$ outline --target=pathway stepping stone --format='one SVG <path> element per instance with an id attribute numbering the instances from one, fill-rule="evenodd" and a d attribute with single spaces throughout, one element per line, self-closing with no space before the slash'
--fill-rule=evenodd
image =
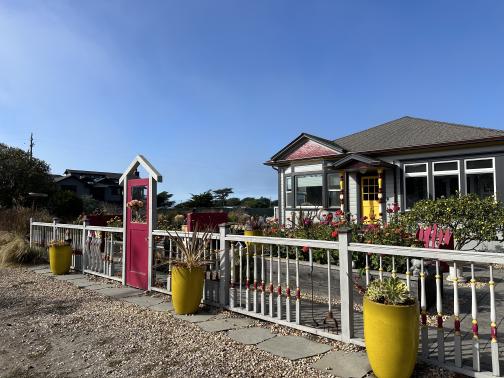
<path id="1" fill-rule="evenodd" d="M 184 315 L 174 314 L 175 318 L 179 319 L 193 323 L 207 322 L 208 321 L 215 318 L 216 314 L 208 314 L 202 313 L 200 314 Z"/>
<path id="2" fill-rule="evenodd" d="M 100 295 L 101 294 L 112 298 L 117 298 L 117 299 L 135 296 L 139 295 L 143 293 L 143 291 L 138 289 L 127 287 L 122 287 L 118 288 L 117 287 L 113 288 L 105 288 L 98 291 Z"/>
<path id="3" fill-rule="evenodd" d="M 56 279 L 64 281 L 70 281 L 78 279 L 87 279 L 85 275 L 81 274 L 69 274 L 65 275 L 59 275 L 55 276 Z"/>
<path id="4" fill-rule="evenodd" d="M 76 279 L 68 281 L 69 282 L 79 287 L 80 288 L 91 288 L 89 287 L 94 286 L 98 283 L 87 280 L 89 279 L 84 278 L 80 279 Z"/>
<path id="5" fill-rule="evenodd" d="M 324 372 L 333 374 L 343 378 L 355 377 L 360 378 L 366 376 L 371 370 L 366 353 L 362 352 L 358 352 L 346 353 L 342 351 L 333 351 L 323 356 L 321 359 L 312 365 L 314 368 Z"/>
<path id="6" fill-rule="evenodd" d="M 42 269 L 37 269 L 33 271 L 37 273 L 40 274 L 47 274 L 51 273 L 51 270 L 48 268 L 40 268 Z"/>
<path id="7" fill-rule="evenodd" d="M 32 271 L 34 271 L 44 269 L 49 269 L 49 265 L 35 265 L 37 266 L 33 266 L 27 267 L 27 270 Z"/>
<path id="8" fill-rule="evenodd" d="M 215 332 L 226 331 L 243 327 L 243 325 L 239 325 L 232 321 L 232 318 L 224 318 L 222 319 L 216 319 L 198 323 L 198 326 L 203 330 L 209 332 Z"/>
<path id="9" fill-rule="evenodd" d="M 231 330 L 228 332 L 228 336 L 232 339 L 240 343 L 248 345 L 254 345 L 277 336 L 268 329 L 259 327 L 250 327 L 252 328 L 247 328 Z"/>
<path id="10" fill-rule="evenodd" d="M 296 336 L 276 336 L 257 345 L 258 348 L 269 353 L 292 360 L 296 360 L 322 354 L 330 350 L 332 346 L 311 341 L 305 338 Z"/>
<path id="11" fill-rule="evenodd" d="M 115 288 L 116 286 L 112 284 L 104 284 L 92 282 L 90 286 L 77 286 L 80 288 L 84 288 L 88 290 L 97 291 L 108 288 Z M 74 279 L 73 281 L 69 281 L 69 282 L 74 283 L 75 281 Z"/>
<path id="12" fill-rule="evenodd" d="M 149 309 L 154 311 L 161 312 L 169 312 L 173 310 L 173 306 L 171 302 L 161 302 L 163 303 L 156 304 L 149 307 Z"/>
<path id="13" fill-rule="evenodd" d="M 161 298 L 156 298 L 145 295 L 143 296 L 137 296 L 122 298 L 122 300 L 127 302 L 132 303 L 145 308 L 161 303 L 164 300 Z"/>

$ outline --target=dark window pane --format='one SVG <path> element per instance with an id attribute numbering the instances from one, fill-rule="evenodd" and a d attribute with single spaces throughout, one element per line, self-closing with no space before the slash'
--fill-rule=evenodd
<path id="1" fill-rule="evenodd" d="M 427 199 L 427 177 L 406 177 L 406 208 L 412 208 L 415 203 L 420 200 Z"/>
<path id="2" fill-rule="evenodd" d="M 290 177 L 286 177 L 286 190 L 288 191 L 292 190 L 292 178 Z"/>
<path id="3" fill-rule="evenodd" d="M 287 207 L 291 207 L 295 206 L 293 204 L 293 193 L 291 192 L 287 192 L 286 195 L 286 205 Z"/>
<path id="4" fill-rule="evenodd" d="M 458 165 L 457 162 L 442 162 L 438 163 L 434 163 L 434 171 L 447 171 L 456 170 L 458 169 Z"/>
<path id="5" fill-rule="evenodd" d="M 467 193 L 472 193 L 477 195 L 481 197 L 486 197 L 494 195 L 494 177 L 493 173 L 487 173 L 483 174 L 467 174 Z"/>
<path id="6" fill-rule="evenodd" d="M 340 195 L 340 191 L 329 191 L 329 207 L 339 207 L 341 206 Z"/>
<path id="7" fill-rule="evenodd" d="M 418 164 L 416 165 L 411 165 L 405 166 L 405 172 L 408 173 L 423 173 L 427 171 L 427 169 L 426 164 Z"/>
<path id="8" fill-rule="evenodd" d="M 305 176 L 300 176 L 296 177 L 296 206 L 322 206 L 322 175 L 307 175 Z"/>
<path id="9" fill-rule="evenodd" d="M 328 174 L 327 178 L 328 186 L 329 189 L 340 189 L 340 175 L 338 174 Z"/>
<path id="10" fill-rule="evenodd" d="M 455 195 L 459 189 L 458 184 L 458 175 L 448 175 L 446 176 L 434 176 L 435 194 L 435 198 L 447 197 Z"/>
<path id="11" fill-rule="evenodd" d="M 147 186 L 133 186 L 131 189 L 131 196 L 132 200 L 127 203 L 128 207 L 130 210 L 130 221 L 133 223 L 146 223 L 147 221 L 146 217 L 147 197 Z"/>
<path id="12" fill-rule="evenodd" d="M 483 159 L 485 160 L 481 160 L 467 161 L 466 164 L 467 169 L 478 169 L 493 168 L 493 160 L 491 159 Z"/>

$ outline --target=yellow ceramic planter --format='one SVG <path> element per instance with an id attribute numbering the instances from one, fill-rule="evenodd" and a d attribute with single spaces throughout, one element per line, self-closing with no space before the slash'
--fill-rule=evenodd
<path id="1" fill-rule="evenodd" d="M 263 231 L 261 230 L 245 230 L 244 232 L 244 236 L 261 236 L 263 235 Z"/>
<path id="2" fill-rule="evenodd" d="M 72 248 L 68 245 L 58 245 L 54 246 L 49 246 L 49 255 L 50 269 L 53 274 L 59 275 L 68 273 L 70 269 L 72 256 Z"/>
<path id="3" fill-rule="evenodd" d="M 197 312 L 203 294 L 204 276 L 204 267 L 194 268 L 191 270 L 181 267 L 173 267 L 172 272 L 172 302 L 176 314 L 191 314 Z"/>
<path id="4" fill-rule="evenodd" d="M 372 369 L 375 375 L 379 378 L 407 378 L 411 376 L 416 362 L 418 348 L 419 330 L 419 313 L 418 304 L 404 306 L 386 305 L 374 302 L 364 298 L 364 334 L 367 354 Z"/>

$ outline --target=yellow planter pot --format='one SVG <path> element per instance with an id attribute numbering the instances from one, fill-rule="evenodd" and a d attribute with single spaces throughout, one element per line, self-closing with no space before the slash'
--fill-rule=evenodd
<path id="1" fill-rule="evenodd" d="M 194 268 L 191 270 L 181 267 L 172 267 L 172 302 L 176 314 L 191 314 L 197 312 L 203 294 L 204 276 L 204 267 Z"/>
<path id="2" fill-rule="evenodd" d="M 404 306 L 386 305 L 374 302 L 364 298 L 364 334 L 367 354 L 372 369 L 375 375 L 379 378 L 407 378 L 411 376 L 416 362 L 418 348 L 419 330 L 419 313 L 418 304 Z"/>
<path id="3" fill-rule="evenodd" d="M 263 231 L 261 230 L 245 230 L 244 232 L 244 236 L 261 236 L 263 235 Z"/>
<path id="4" fill-rule="evenodd" d="M 60 245 L 56 246 L 49 246 L 49 255 L 50 269 L 53 274 L 59 275 L 68 273 L 70 269 L 72 256 L 72 248 L 68 245 Z"/>

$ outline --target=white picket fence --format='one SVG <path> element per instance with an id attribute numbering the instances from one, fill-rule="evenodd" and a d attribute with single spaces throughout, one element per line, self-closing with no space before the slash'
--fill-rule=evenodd
<path id="1" fill-rule="evenodd" d="M 430 363 L 471 376 L 501 376 L 500 362 L 501 350 L 497 336 L 497 327 L 503 319 L 504 291 L 496 290 L 496 285 L 504 276 L 504 272 L 494 270 L 494 264 L 504 265 L 504 253 L 458 251 L 351 243 L 350 233 L 340 229 L 339 242 L 236 235 L 230 234 L 228 225 L 221 225 L 219 232 L 211 235 L 212 242 L 208 249 L 208 265 L 205 283 L 205 301 L 239 313 L 333 339 L 364 346 L 361 298 L 353 285 L 360 282 L 364 287 L 375 279 L 381 280 L 386 276 L 397 276 L 404 280 L 412 292 L 418 295 L 421 311 L 420 358 Z M 74 268 L 86 272 L 124 281 L 122 274 L 122 228 L 31 222 L 31 243 L 47 245 L 48 240 L 70 234 L 74 249 L 82 252 L 82 268 L 78 263 L 78 251 L 75 256 Z M 171 295 L 171 261 L 179 253 L 170 238 L 174 231 L 153 230 L 151 237 L 153 248 L 149 284 L 149 289 Z M 440 268 L 441 260 L 456 268 L 464 265 L 471 278 L 466 285 L 455 278 L 452 282 L 445 281 Z M 365 265 L 361 275 L 352 266 L 352 254 L 362 254 Z M 317 264 L 314 260 L 314 251 L 326 251 L 327 264 Z M 402 272 L 396 271 L 395 260 L 406 257 L 406 269 Z M 369 263 L 372 255 L 379 263 L 379 270 L 372 270 Z M 390 257 L 392 263 L 390 271 L 385 272 L 383 260 Z M 433 311 L 429 312 L 428 303 L 433 303 Z M 418 277 L 414 276 L 414 268 L 418 270 Z"/>

